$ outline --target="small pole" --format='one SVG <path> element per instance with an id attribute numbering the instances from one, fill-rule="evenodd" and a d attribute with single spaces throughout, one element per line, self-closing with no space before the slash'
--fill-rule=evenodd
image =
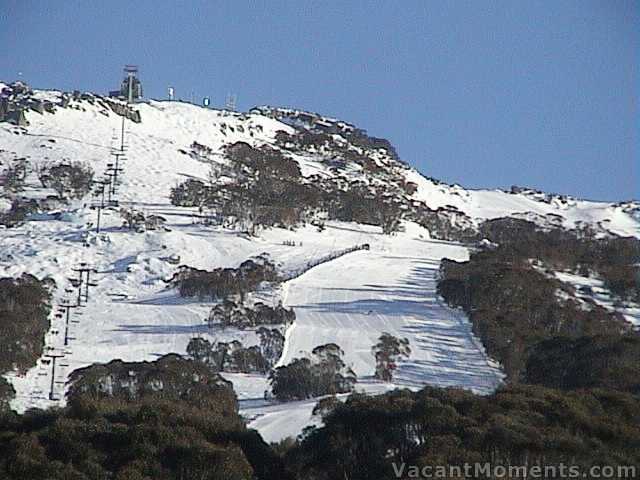
<path id="1" fill-rule="evenodd" d="M 99 233 L 100 231 L 100 223 L 102 206 L 103 205 L 99 205 L 97 208 L 97 220 L 96 229 L 96 233 Z"/>
<path id="2" fill-rule="evenodd" d="M 65 355 L 61 354 L 55 354 L 51 353 L 46 355 L 45 356 L 52 359 L 52 374 L 50 388 L 49 398 L 52 402 L 53 401 L 55 400 L 54 396 L 55 380 L 55 374 L 56 360 L 57 358 L 61 358 Z"/>

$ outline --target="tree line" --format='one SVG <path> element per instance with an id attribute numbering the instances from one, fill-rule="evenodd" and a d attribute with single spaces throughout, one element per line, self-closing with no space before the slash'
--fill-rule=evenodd
<path id="1" fill-rule="evenodd" d="M 493 246 L 472 253 L 468 262 L 442 261 L 438 291 L 450 305 L 463 308 L 470 318 L 475 333 L 480 337 L 490 356 L 500 361 L 510 381 L 549 381 L 549 386 L 559 386 L 561 382 L 553 375 L 542 375 L 540 370 L 564 372 L 565 379 L 579 375 L 591 365 L 589 379 L 598 371 L 600 376 L 592 385 L 612 384 L 619 388 L 635 390 L 637 383 L 632 377 L 640 372 L 637 361 L 637 333 L 621 314 L 576 297 L 573 287 L 556 279 L 552 273 L 557 270 L 569 270 L 588 275 L 593 273 L 609 279 L 616 272 L 625 272 L 623 287 L 612 292 L 622 298 L 636 298 L 638 285 L 634 277 L 638 267 L 638 240 L 617 237 L 597 238 L 587 232 L 540 229 L 530 222 L 513 219 L 500 219 L 486 222 L 481 228 Z M 612 369 L 595 367 L 614 363 L 622 368 Z M 581 362 L 573 361 L 578 353 L 588 356 Z"/>

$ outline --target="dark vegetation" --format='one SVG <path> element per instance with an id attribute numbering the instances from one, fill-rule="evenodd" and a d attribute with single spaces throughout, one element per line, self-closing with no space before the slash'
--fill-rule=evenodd
<path id="1" fill-rule="evenodd" d="M 22 158 L 23 159 L 18 159 L 4 169 L 0 177 L 0 183 L 4 188 L 5 190 L 14 194 L 23 191 L 27 174 L 27 164 L 26 159 Z"/>
<path id="2" fill-rule="evenodd" d="M 352 390 L 356 380 L 356 374 L 344 364 L 342 357 L 344 353 L 337 344 L 326 344 L 314 348 L 312 352 L 312 358 L 297 358 L 287 365 L 279 367 L 272 371 L 269 377 L 274 397 L 280 401 L 300 400 L 327 395 L 333 395 L 339 393 L 346 393 Z"/>
<path id="3" fill-rule="evenodd" d="M 400 339 L 385 332 L 380 336 L 377 344 L 371 348 L 376 360 L 375 378 L 387 382 L 392 381 L 394 372 L 397 368 L 398 361 L 409 356 L 411 352 L 408 338 Z"/>
<path id="4" fill-rule="evenodd" d="M 21 416 L 7 415 L 0 419 L 0 479 L 103 480 L 149 480 L 153 479 L 174 480 L 196 479 L 211 480 L 288 479 L 281 461 L 254 431 L 247 430 L 238 413 L 236 398 L 230 384 L 201 364 L 169 354 L 155 362 L 129 363 L 115 361 L 105 365 L 89 367 L 73 374 L 68 407 L 55 411 L 33 411 Z"/>
<path id="5" fill-rule="evenodd" d="M 177 204 L 212 208 L 216 215 L 244 224 L 250 232 L 258 226 L 293 226 L 320 217 L 373 223 L 390 232 L 398 226 L 384 220 L 407 216 L 428 227 L 436 237 L 458 240 L 488 239 L 492 246 L 472 254 L 470 262 L 443 262 L 439 291 L 450 304 L 464 308 L 490 354 L 503 363 L 509 383 L 487 397 L 456 389 L 425 388 L 419 392 L 398 390 L 377 396 L 352 395 L 343 402 L 334 395 L 352 391 L 356 375 L 343 364 L 341 347 L 331 344 L 316 347 L 311 356 L 273 370 L 269 377 L 276 400 L 306 399 L 326 395 L 313 411 L 324 419 L 324 427 L 307 429 L 300 438 L 269 447 L 256 432 L 245 428 L 231 384 L 217 372 L 267 372 L 279 357 L 285 340 L 277 326 L 294 314 L 280 307 L 243 308 L 230 300 L 278 278 L 274 265 L 265 259 L 246 262 L 236 269 L 217 269 L 211 272 L 184 268 L 171 280 L 183 295 L 226 300 L 210 319 L 215 324 L 257 329 L 261 344 L 247 348 L 238 342 L 214 343 L 196 337 L 188 346 L 189 359 L 170 354 L 154 362 L 113 362 L 73 372 L 67 408 L 47 411 L 31 411 L 22 416 L 0 412 L 0 479 L 100 480 L 275 479 L 321 480 L 415 478 L 409 468 L 397 477 L 392 462 L 422 467 L 490 462 L 493 466 L 570 464 L 586 469 L 594 465 L 640 465 L 640 338 L 621 317 L 576 296 L 574 289 L 549 275 L 553 269 L 601 278 L 620 303 L 638 299 L 638 240 L 615 237 L 596 238 L 592 231 L 541 230 L 526 220 L 500 219 L 483 223 L 480 235 L 454 207 L 434 210 L 405 201 L 414 187 L 408 184 L 380 190 L 342 178 L 324 186 L 319 178 L 301 181 L 299 170 L 281 152 L 257 150 L 238 143 L 227 154 L 237 159 L 232 183 L 213 186 L 191 180 L 173 190 L 171 199 Z M 40 356 L 49 307 L 48 284 L 27 276 L 17 279 L 0 279 L 0 367 L 26 369 Z M 343 152 L 334 159 L 336 170 L 354 163 L 377 179 L 389 178 L 370 152 L 383 148 L 392 159 L 396 154 L 382 141 L 346 126 L 334 125 L 279 138 L 282 149 L 340 152 L 331 135 L 338 132 L 363 149 L 359 152 Z M 377 376 L 384 380 L 393 378 L 393 365 L 409 350 L 406 342 L 384 335 L 372 351 L 378 361 Z M 0 411 L 13 390 L 0 376 Z M 206 155 L 206 146 L 198 145 L 198 151 Z"/>
<path id="6" fill-rule="evenodd" d="M 35 213 L 39 211 L 39 206 L 37 201 L 33 199 L 14 198 L 12 202 L 10 209 L 7 211 L 0 213 L 0 224 L 10 228 L 16 227 L 24 222 L 30 214 Z"/>
<path id="7" fill-rule="evenodd" d="M 504 218 L 484 222 L 480 230 L 480 236 L 500 245 L 500 252 L 507 258 L 536 258 L 555 270 L 569 270 L 584 276 L 596 275 L 603 279 L 607 287 L 622 300 L 633 300 L 640 301 L 640 240 L 632 237 L 607 236 L 603 238 L 597 238 L 594 231 L 588 227 L 577 230 L 567 230 L 559 228 L 541 229 L 531 222 L 514 219 Z"/>
<path id="8" fill-rule="evenodd" d="M 640 335 L 628 335 L 612 335 L 584 336 L 576 338 L 556 337 L 540 342 L 533 347 L 526 364 L 525 376 L 526 382 L 562 389 L 602 388 L 610 390 L 621 390 L 640 395 Z"/>
<path id="9" fill-rule="evenodd" d="M 279 325 L 286 326 L 292 323 L 295 319 L 295 314 L 293 309 L 287 309 L 280 304 L 275 307 L 272 307 L 260 302 L 256 303 L 251 307 L 237 304 L 230 300 L 226 300 L 212 308 L 208 320 L 209 326 L 235 327 L 241 329 L 253 328 L 265 325 Z"/>
<path id="10" fill-rule="evenodd" d="M 224 299 L 230 296 L 238 296 L 242 302 L 247 293 L 254 290 L 263 282 L 273 282 L 279 279 L 275 265 L 269 260 L 268 255 L 264 254 L 255 258 L 245 261 L 237 268 L 218 268 L 212 271 L 202 270 L 184 266 L 180 267 L 179 271 L 171 277 L 170 284 L 177 289 L 182 297 L 192 297 L 216 299 Z"/>
<path id="11" fill-rule="evenodd" d="M 383 150 L 387 157 L 399 161 L 396 150 L 388 140 L 371 136 L 364 130 L 342 121 L 324 117 L 316 113 L 269 107 L 259 107 L 254 110 L 258 113 L 275 118 L 295 128 L 297 133 L 290 139 L 286 138 L 290 136 L 284 132 L 278 132 L 278 139 L 283 143 L 290 141 L 301 146 L 320 146 L 333 143 L 332 135 L 337 134 L 345 138 L 352 145 L 366 151 L 374 151 Z"/>
<path id="12" fill-rule="evenodd" d="M 0 375 L 9 371 L 16 371 L 22 373 L 34 366 L 38 358 L 42 355 L 44 343 L 44 336 L 49 327 L 49 314 L 51 306 L 51 290 L 54 282 L 47 280 L 39 280 L 33 276 L 25 274 L 17 278 L 0 278 L 0 346 Z M 0 406 L 14 395 L 13 388 L 3 380 L 0 380 Z"/>
<path id="13" fill-rule="evenodd" d="M 402 389 L 375 397 L 353 394 L 345 403 L 335 402 L 324 410 L 324 428 L 308 429 L 303 440 L 287 452 L 287 462 L 299 478 L 307 480 L 421 478 L 406 469 L 400 477 L 395 476 L 392 463 L 433 467 L 478 462 L 506 466 L 543 466 L 564 464 L 586 468 L 595 465 L 640 465 L 640 403 L 637 398 L 627 393 L 594 389 L 574 392 L 566 392 L 535 386 L 506 387 L 485 398 L 462 390 L 427 387 L 416 394 Z"/>
<path id="14" fill-rule="evenodd" d="M 68 163 L 62 163 L 43 166 L 38 170 L 38 177 L 43 187 L 48 188 L 52 188 L 60 198 L 73 198 L 78 199 L 83 197 L 91 191 L 94 173 L 91 167 L 80 162 L 72 162 Z"/>
<path id="15" fill-rule="evenodd" d="M 256 148 L 242 142 L 228 146 L 224 155 L 230 166 L 213 165 L 210 182 L 188 179 L 172 188 L 170 195 L 173 205 L 199 208 L 206 223 L 216 223 L 236 227 L 253 234 L 260 228 L 275 227 L 294 228 L 306 223 L 321 224 L 326 220 L 349 221 L 380 226 L 386 235 L 398 231 L 402 219 L 413 220 L 429 229 L 432 237 L 446 240 L 473 241 L 477 239 L 478 233 L 468 216 L 451 206 L 433 209 L 424 203 L 411 198 L 418 186 L 407 181 L 403 174 L 405 166 L 396 160 L 393 151 L 378 141 L 366 142 L 359 146 L 337 142 L 331 134 L 300 129 L 294 134 L 279 132 L 276 137 L 280 150 L 267 147 Z M 332 173 L 331 177 L 315 175 L 303 177 L 296 161 L 289 158 L 289 152 L 306 155 L 322 155 L 323 161 Z M 195 142 L 191 147 L 192 154 L 210 163 L 210 149 Z M 362 178 L 354 179 L 352 173 L 346 173 L 355 168 L 361 170 Z M 380 155 L 380 148 L 386 150 L 386 155 Z M 360 137 L 348 136 L 349 142 Z"/>
<path id="16" fill-rule="evenodd" d="M 261 335 L 261 342 L 259 346 L 244 347 L 241 342 L 236 340 L 229 342 L 217 342 L 213 344 L 206 339 L 196 337 L 190 340 L 187 349 L 187 353 L 191 358 L 216 372 L 249 373 L 259 373 L 264 374 L 268 372 L 279 357 L 279 353 L 274 354 L 272 350 L 277 347 L 280 341 L 280 353 L 285 340 L 279 331 L 264 329 Z"/>
<path id="17" fill-rule="evenodd" d="M 69 378 L 70 387 L 68 393 L 68 399 L 87 398 L 91 399 L 110 398 L 131 401 L 149 397 L 180 399 L 188 399 L 193 402 L 206 401 L 209 396 L 218 397 L 221 392 L 225 394 L 224 401 L 217 397 L 221 413 L 228 413 L 237 407 L 231 384 L 219 375 L 198 362 L 187 360 L 175 354 L 168 354 L 153 362 L 124 362 L 120 360 L 114 360 L 106 364 L 97 364 L 74 371 Z"/>
<path id="18" fill-rule="evenodd" d="M 586 369 L 589 362 L 594 366 L 584 378 L 584 386 L 615 385 L 620 389 L 636 388 L 628 376 L 640 374 L 637 334 L 620 314 L 611 312 L 595 304 L 578 300 L 572 287 L 561 282 L 551 275 L 551 270 L 566 270 L 586 275 L 598 274 L 620 299 L 638 298 L 638 284 L 634 277 L 638 268 L 638 240 L 618 237 L 597 239 L 588 231 L 541 230 L 530 222 L 512 219 L 501 219 L 485 222 L 481 229 L 486 238 L 499 245 L 472 254 L 469 262 L 443 261 L 438 291 L 450 305 L 462 307 L 466 311 L 489 354 L 501 362 L 510 380 L 540 383 L 551 386 L 572 385 L 567 378 Z M 574 357 L 577 353 L 589 355 L 579 360 Z M 556 371 L 554 375 L 545 376 L 541 371 Z"/>
<path id="19" fill-rule="evenodd" d="M 169 196 L 174 205 L 205 208 L 218 222 L 236 226 L 252 234 L 259 228 L 277 227 L 294 228 L 302 224 L 328 219 L 351 221 L 381 226 L 386 234 L 397 230 L 403 209 L 407 208 L 395 193 L 412 190 L 412 186 L 401 181 L 401 186 L 373 186 L 361 181 L 350 181 L 343 177 L 329 178 L 315 176 L 303 178 L 297 163 L 280 151 L 266 147 L 259 148 L 240 142 L 227 147 L 226 156 L 231 165 L 230 171 L 214 168 L 213 177 L 220 180 L 210 183 L 189 179 L 173 188 Z M 368 170 L 382 176 L 385 172 L 370 158 L 356 155 L 349 151 L 343 151 L 344 160 L 366 165 Z"/>

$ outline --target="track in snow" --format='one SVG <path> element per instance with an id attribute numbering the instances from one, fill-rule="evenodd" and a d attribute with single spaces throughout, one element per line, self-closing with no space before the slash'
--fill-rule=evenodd
<path id="1" fill-rule="evenodd" d="M 295 309 L 297 318 L 287 335 L 287 347 L 280 364 L 284 364 L 319 345 L 332 342 L 338 344 L 345 352 L 345 360 L 361 378 L 372 376 L 375 368 L 375 362 L 371 349 L 383 331 L 395 336 L 409 338 L 412 352 L 408 360 L 400 362 L 394 383 L 399 386 L 420 387 L 426 384 L 464 387 L 480 393 L 487 393 L 494 390 L 500 378 L 499 370 L 488 362 L 484 351 L 472 333 L 470 323 L 458 312 L 441 303 L 436 295 L 436 276 L 441 255 L 429 258 L 429 248 L 426 244 L 423 256 L 407 256 L 366 251 L 351 254 L 315 268 L 289 285 L 287 304 Z M 444 246 L 434 243 L 439 253 Z"/>
<path id="2" fill-rule="evenodd" d="M 442 256 L 461 259 L 466 256 L 466 249 L 450 244 L 414 240 L 409 250 L 416 255 L 405 255 L 392 248 L 391 252 L 377 250 L 356 252 L 319 266 L 289 282 L 286 305 L 295 309 L 297 319 L 287 333 L 287 339 L 280 366 L 307 354 L 316 346 L 330 342 L 338 344 L 345 352 L 345 362 L 354 369 L 359 379 L 356 390 L 376 394 L 395 387 L 418 389 L 428 385 L 465 388 L 484 394 L 492 392 L 500 383 L 503 376 L 498 366 L 488 359 L 481 344 L 471 331 L 471 325 L 463 314 L 441 303 L 436 293 L 437 273 Z M 277 441 L 289 435 L 295 436 L 307 425 L 320 422 L 310 414 L 316 402 L 312 400 L 282 404 L 266 405 L 254 400 L 241 401 L 242 413 L 252 419 L 250 427 L 258 429 L 267 441 Z M 382 332 L 409 338 L 412 351 L 410 358 L 400 363 L 392 384 L 386 384 L 374 380 L 375 361 L 371 349 Z"/>

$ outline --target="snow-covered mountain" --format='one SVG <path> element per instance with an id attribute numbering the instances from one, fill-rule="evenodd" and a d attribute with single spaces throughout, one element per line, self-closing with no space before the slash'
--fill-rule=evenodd
<path id="1" fill-rule="evenodd" d="M 45 407 L 63 402 L 63 384 L 71 371 L 95 362 L 149 360 L 170 352 L 184 353 L 189 340 L 197 335 L 214 341 L 238 339 L 245 345 L 257 344 L 255 330 L 212 330 L 204 323 L 213 302 L 182 298 L 164 281 L 176 272 L 179 264 L 202 269 L 233 267 L 266 251 L 290 281 L 253 293 L 251 300 L 294 307 L 298 319 L 287 330 L 280 365 L 310 353 L 315 346 L 335 342 L 345 351 L 345 361 L 359 377 L 357 388 L 371 393 L 400 386 L 418 389 L 425 384 L 462 386 L 486 394 L 501 382 L 500 366 L 487 357 L 463 312 L 448 307 L 437 297 L 435 289 L 441 258 L 466 259 L 470 249 L 459 241 L 471 238 L 483 220 L 508 216 L 528 219 L 544 226 L 590 227 L 598 233 L 640 237 L 640 206 L 637 202 L 617 203 L 593 202 L 526 189 L 498 190 L 471 190 L 430 179 L 399 159 L 391 145 L 345 122 L 312 113 L 263 106 L 244 113 L 208 109 L 187 103 L 150 100 L 128 108 L 122 102 L 91 94 L 75 94 L 0 84 L 13 107 L 25 113 L 0 123 L 0 171 L 19 163 L 25 165 L 26 183 L 21 193 L 0 192 L 0 212 L 9 210 L 16 197 L 45 199 L 54 193 L 38 182 L 37 170 L 48 164 L 79 161 L 91 166 L 99 179 L 118 150 L 124 113 L 126 154 L 117 195 L 120 206 L 165 219 L 164 229 L 131 230 L 122 227 L 122 214 L 115 208 L 102 210 L 102 232 L 93 232 L 97 214 L 91 196 L 47 209 L 45 202 L 20 225 L 0 230 L 0 277 L 30 273 L 38 277 L 51 277 L 56 283 L 55 300 L 62 301 L 74 268 L 84 262 L 97 269 L 90 299 L 71 327 L 72 339 L 66 347 L 62 340 L 63 320 L 55 317 L 46 339 L 47 349 L 65 355 L 54 377 L 54 400 L 49 395 L 52 369 L 41 361 L 24 376 L 7 374 L 18 394 L 12 406 L 21 411 L 33 406 Z M 270 148 L 298 164 L 304 182 L 324 188 L 341 188 L 358 183 L 395 204 L 395 213 L 403 219 L 394 235 L 384 235 L 379 225 L 333 220 L 325 220 L 321 229 L 313 220 L 295 229 L 269 228 L 250 236 L 229 226 L 204 224 L 199 208 L 174 206 L 168 198 L 172 188 L 188 179 L 211 182 L 211 171 L 219 172 L 216 181 L 223 182 L 229 168 L 228 147 L 240 142 L 259 149 Z M 265 375 L 225 374 L 234 384 L 243 412 L 268 440 L 277 440 L 319 420 L 311 415 L 315 400 L 280 405 L 262 398 L 268 386 Z M 413 354 L 400 365 L 393 383 L 385 384 L 371 378 L 376 365 L 371 350 L 382 331 L 409 338 Z M 345 249 L 366 244 L 370 247 L 339 256 Z"/>

